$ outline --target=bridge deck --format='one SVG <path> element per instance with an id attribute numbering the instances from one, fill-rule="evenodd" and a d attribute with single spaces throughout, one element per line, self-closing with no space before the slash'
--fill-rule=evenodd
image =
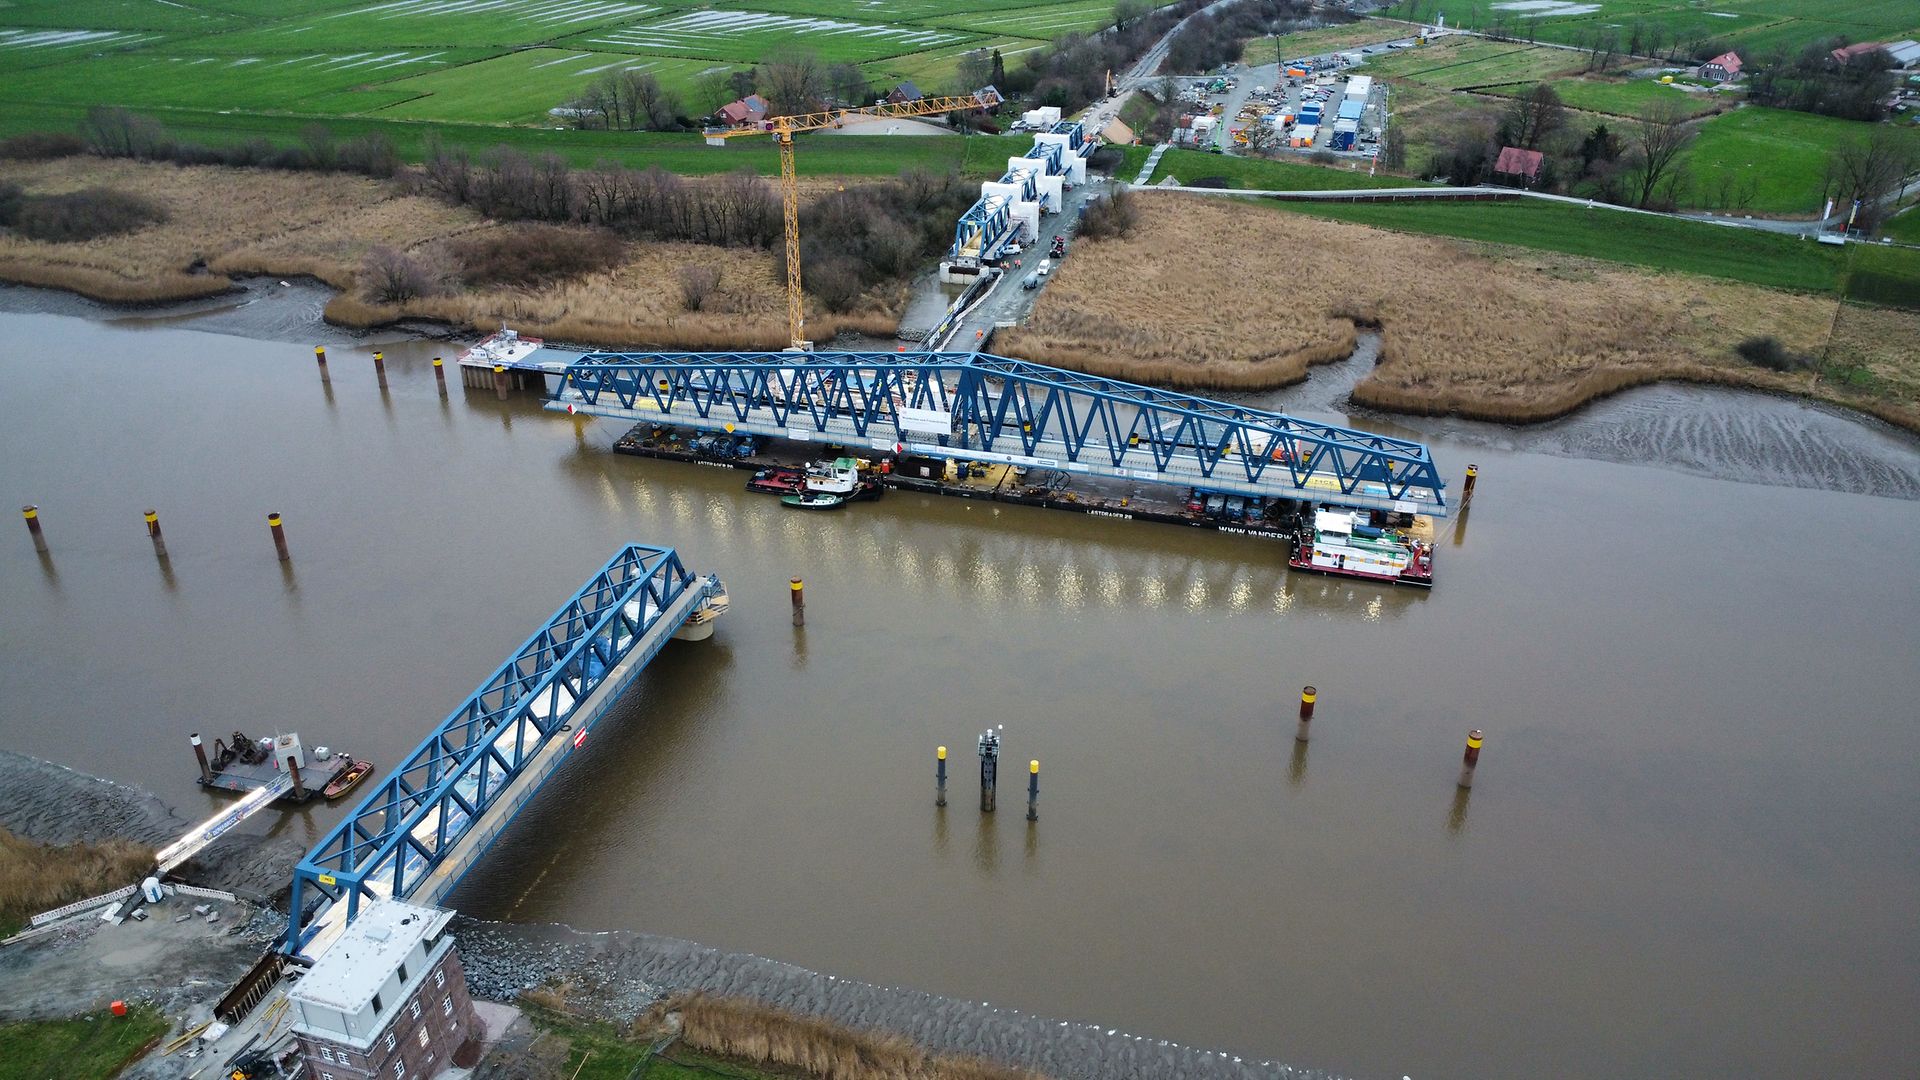
<path id="1" fill-rule="evenodd" d="M 1445 516 L 1444 484 L 1425 446 L 1419 443 L 979 353 L 825 353 L 591 354 L 570 367 L 551 408 L 611 417 L 958 459 L 1008 463 L 1243 495 L 1316 500 L 1363 508 Z"/>
<path id="2" fill-rule="evenodd" d="M 282 948 L 309 958 L 318 956 L 356 914 L 362 898 L 394 897 L 432 904 L 453 887 L 567 756 L 583 746 L 592 727 L 703 602 L 722 590 L 716 578 L 695 578 L 670 550 L 633 545 L 623 550 L 425 741 L 296 867 L 288 931 Z M 303 927 L 300 915 L 316 893 L 324 907 Z"/>

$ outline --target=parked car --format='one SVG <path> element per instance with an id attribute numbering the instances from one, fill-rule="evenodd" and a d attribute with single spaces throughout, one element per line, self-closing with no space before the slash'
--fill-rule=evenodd
<path id="1" fill-rule="evenodd" d="M 1190 489 L 1185 509 L 1189 513 L 1198 514 L 1204 511 L 1206 498 L 1205 494 L 1198 489 Z"/>
<path id="2" fill-rule="evenodd" d="M 1231 522 L 1240 522 L 1245 520 L 1246 498 L 1239 496 L 1231 496 L 1225 500 L 1225 509 L 1226 519 Z"/>
<path id="3" fill-rule="evenodd" d="M 1207 496 L 1204 512 L 1209 517 L 1219 518 L 1224 512 L 1226 496 L 1215 493 Z"/>
<path id="4" fill-rule="evenodd" d="M 1051 259 L 1042 259 L 1034 273 L 1039 277 L 1044 278 L 1048 276 L 1053 268 L 1053 264 Z"/>

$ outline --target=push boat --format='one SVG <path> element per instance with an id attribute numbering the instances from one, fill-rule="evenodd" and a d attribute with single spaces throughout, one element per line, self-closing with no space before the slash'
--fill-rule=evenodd
<path id="1" fill-rule="evenodd" d="M 858 459 L 843 456 L 830 462 L 822 461 L 809 464 L 804 475 L 804 487 L 800 490 L 781 499 L 784 505 L 807 509 L 834 509 L 853 501 L 879 498 L 883 490 L 878 480 L 861 476 Z"/>
<path id="2" fill-rule="evenodd" d="M 1368 512 L 1321 508 L 1302 514 L 1288 565 L 1293 569 L 1431 588 L 1433 581 L 1433 534 L 1431 518 L 1416 516 L 1405 526 L 1375 526 Z"/>

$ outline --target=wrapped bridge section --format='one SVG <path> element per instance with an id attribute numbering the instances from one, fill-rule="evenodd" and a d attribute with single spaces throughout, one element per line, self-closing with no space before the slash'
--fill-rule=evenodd
<path id="1" fill-rule="evenodd" d="M 362 900 L 389 897 L 434 904 L 452 888 L 553 771 L 585 743 L 591 729 L 665 643 L 696 614 L 708 620 L 725 601 L 720 580 L 690 573 L 673 549 L 635 545 L 624 547 L 601 569 L 296 865 L 288 923 L 281 950 L 310 959 L 318 956 L 357 913 Z M 317 900 L 320 905 L 309 922 L 302 915 Z"/>
<path id="2" fill-rule="evenodd" d="M 1419 443 L 998 356 L 968 353 L 742 352 L 589 354 L 567 368 L 564 383 L 549 408 L 631 420 L 838 444 L 889 453 L 1015 464 L 1245 495 L 1299 499 L 1359 508 L 1445 516 L 1445 485 L 1426 446 Z"/>

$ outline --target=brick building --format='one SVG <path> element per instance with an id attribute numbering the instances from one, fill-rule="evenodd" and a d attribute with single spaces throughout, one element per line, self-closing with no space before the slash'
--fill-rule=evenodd
<path id="1" fill-rule="evenodd" d="M 311 1080 L 430 1080 L 449 1067 L 469 1067 L 479 1058 L 483 1032 L 467 989 L 457 950 L 444 930 L 453 912 L 382 900 L 362 907 L 358 916 L 288 993 L 296 1033 Z"/>

